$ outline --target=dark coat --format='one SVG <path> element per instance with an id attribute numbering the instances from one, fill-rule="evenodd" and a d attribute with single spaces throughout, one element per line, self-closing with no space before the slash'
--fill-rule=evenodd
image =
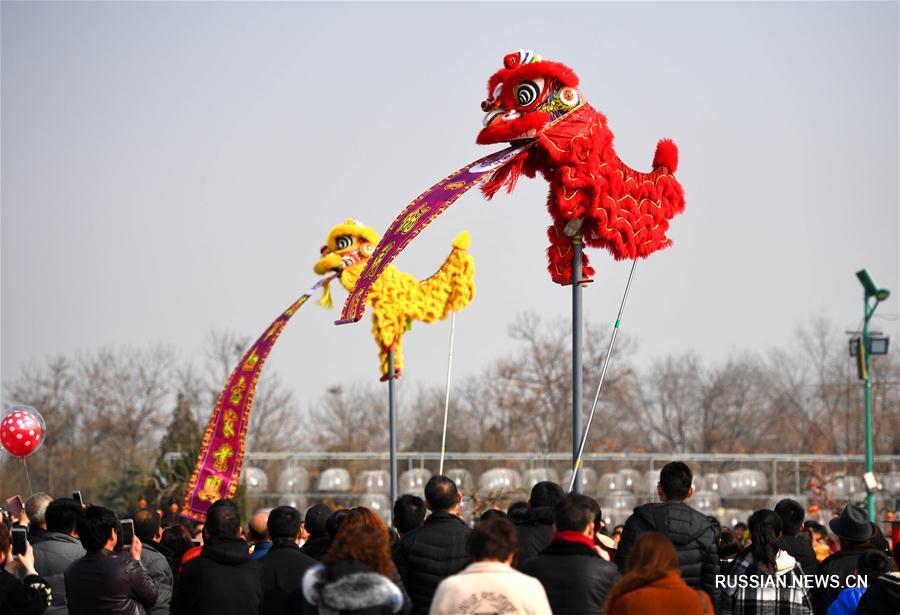
<path id="1" fill-rule="evenodd" d="M 318 564 L 316 560 L 303 554 L 294 540 L 287 538 L 276 538 L 266 554 L 260 561 L 263 567 L 262 582 L 263 597 L 260 611 L 261 615 L 299 615 L 305 605 L 302 595 L 302 577 L 308 569 Z"/>
<path id="2" fill-rule="evenodd" d="M 169 615 L 174 583 L 174 577 L 170 563 L 165 554 L 173 552 L 155 541 L 147 541 L 142 543 L 141 561 L 156 586 L 158 595 L 156 603 L 150 610 L 151 615 Z"/>
<path id="3" fill-rule="evenodd" d="M 856 615 L 896 615 L 900 610 L 900 573 L 891 573 L 880 577 L 869 587 L 863 595 L 857 607 Z"/>
<path id="4" fill-rule="evenodd" d="M 782 537 L 782 549 L 795 558 L 800 565 L 805 575 L 814 575 L 818 567 L 818 561 L 810 540 L 807 533 L 802 533 L 790 536 L 786 535 Z"/>
<path id="5" fill-rule="evenodd" d="M 21 580 L 0 566 L 0 615 L 38 615 L 45 612 L 50 599 L 50 590 L 45 580 L 35 575 L 30 575 Z"/>
<path id="6" fill-rule="evenodd" d="M 320 562 L 330 547 L 330 540 L 327 534 L 323 534 L 315 537 L 311 536 L 300 549 L 303 554 Z"/>
<path id="7" fill-rule="evenodd" d="M 443 579 L 462 570 L 469 562 L 466 543 L 471 530 L 458 516 L 444 511 L 431 513 L 423 525 L 404 535 L 394 556 L 394 560 L 406 589 L 412 601 L 414 615 L 426 615 L 438 585 Z"/>
<path id="8" fill-rule="evenodd" d="M 526 561 L 537 555 L 551 543 L 553 536 L 553 527 L 554 520 L 552 507 L 537 507 L 528 510 L 522 523 L 516 526 L 519 546 L 518 558 L 517 560 L 519 567 Z"/>
<path id="9" fill-rule="evenodd" d="M 28 528 L 27 539 L 29 543 L 33 546 L 43 541 L 47 532 L 48 531 L 44 529 L 39 525 L 32 523 Z"/>
<path id="10" fill-rule="evenodd" d="M 850 586 L 845 577 L 854 575 L 860 554 L 867 550 L 882 550 L 873 543 L 864 543 L 852 544 L 831 555 L 820 563 L 817 569 L 817 576 L 824 577 L 832 575 L 838 576 L 841 581 L 840 587 L 815 587 L 812 591 L 813 615 L 826 615 L 828 606 L 837 598 L 842 589 Z"/>
<path id="11" fill-rule="evenodd" d="M 388 579 L 356 561 L 339 561 L 325 566 L 318 564 L 307 571 L 303 578 L 303 593 L 308 605 L 303 613 L 336 613 L 342 615 L 392 615 L 399 612 L 403 603 L 403 597 L 399 588 Z"/>
<path id="12" fill-rule="evenodd" d="M 615 564 L 602 559 L 595 550 L 585 544 L 558 540 L 547 547 L 537 556 L 523 562 L 520 568 L 521 572 L 538 579 L 544 587 L 554 615 L 583 615 L 600 613 L 609 591 L 621 577 Z"/>
<path id="13" fill-rule="evenodd" d="M 86 552 L 78 539 L 66 534 L 51 531 L 45 532 L 43 540 L 33 548 L 35 563 L 35 569 L 40 576 L 46 580 L 52 591 L 52 602 L 46 613 L 50 615 L 64 615 L 68 613 L 65 588 L 64 574 L 70 565 L 84 556 Z"/>
<path id="14" fill-rule="evenodd" d="M 140 562 L 134 560 L 126 554 L 116 554 L 104 549 L 97 552 L 87 554 L 68 568 L 64 576 L 69 615 L 147 615 L 157 601 L 157 590 L 149 574 Z"/>
<path id="15" fill-rule="evenodd" d="M 258 615 L 262 596 L 262 563 L 250 557 L 247 542 L 237 538 L 216 538 L 206 543 L 199 556 L 184 563 L 176 582 L 171 611 L 172 615 Z"/>
<path id="16" fill-rule="evenodd" d="M 683 580 L 691 587 L 705 591 L 712 599 L 713 603 L 717 602 L 718 592 L 715 585 L 715 578 L 719 571 L 719 561 L 715 541 L 716 533 L 706 516 L 683 503 L 667 501 L 668 502 L 650 503 L 635 508 L 633 513 L 626 521 L 616 554 L 616 562 L 620 571 L 624 571 L 625 563 L 635 541 L 643 532 L 656 531 L 667 535 L 674 544 L 677 554 Z"/>

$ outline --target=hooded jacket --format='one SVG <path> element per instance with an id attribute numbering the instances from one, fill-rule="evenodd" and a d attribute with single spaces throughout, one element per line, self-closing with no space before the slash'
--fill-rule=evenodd
<path id="1" fill-rule="evenodd" d="M 812 613 L 812 602 L 802 578 L 804 572 L 793 556 L 780 549 L 776 554 L 774 575 L 760 569 L 751 553 L 748 549 L 735 560 L 725 582 L 725 588 L 721 596 L 720 615 L 753 615 L 765 613 L 781 613 L 793 615 L 808 615 Z M 780 581 L 772 577 L 792 577 Z"/>
<path id="2" fill-rule="evenodd" d="M 470 563 L 467 551 L 467 542 L 471 529 L 457 516 L 445 511 L 438 511 L 433 513 L 426 519 L 424 524 L 404 535 L 394 556 L 395 564 L 413 604 L 413 614 L 420 615 L 427 614 L 438 585 L 444 578 L 457 573 Z"/>
<path id="3" fill-rule="evenodd" d="M 539 580 L 547 595 L 552 610 L 554 614 L 584 615 L 600 613 L 610 590 L 620 578 L 618 570 L 614 564 L 603 559 L 594 548 L 583 543 L 561 539 L 556 539 L 537 556 L 523 563 L 521 567 L 522 572 Z"/>
<path id="4" fill-rule="evenodd" d="M 321 615 L 391 615 L 399 612 L 403 604 L 403 596 L 398 587 L 387 578 L 373 571 L 360 562 L 350 560 L 334 562 L 326 567 L 319 563 L 304 574 L 302 585 L 304 598 Z"/>
<path id="5" fill-rule="evenodd" d="M 900 610 L 900 572 L 892 572 L 878 578 L 872 586 L 867 589 L 860 600 L 856 611 L 856 615 L 896 615 Z"/>
<path id="6" fill-rule="evenodd" d="M 247 543 L 243 539 L 219 537 L 209 541 L 203 547 L 200 556 L 185 562 L 177 579 L 171 610 L 172 615 L 257 615 L 259 611 L 262 595 L 262 563 L 250 557 Z"/>
<path id="7" fill-rule="evenodd" d="M 52 602 L 46 613 L 50 615 L 68 615 L 65 587 L 64 574 L 69 566 L 77 560 L 83 557 L 86 553 L 79 540 L 69 535 L 52 531 L 44 532 L 43 540 L 33 547 L 35 563 L 34 567 L 38 574 L 45 579 L 52 592 Z"/>
<path id="8" fill-rule="evenodd" d="M 789 535 L 785 534 L 782 539 L 782 549 L 794 557 L 800 565 L 806 575 L 814 575 L 818 567 L 818 561 L 810 540 L 806 534 L 799 534 Z"/>
<path id="9" fill-rule="evenodd" d="M 545 548 L 550 545 L 553 537 L 553 527 L 554 519 L 552 507 L 538 507 L 527 510 L 523 522 L 516 527 L 519 545 L 518 562 L 519 568 L 527 560 L 535 556 Z"/>
<path id="10" fill-rule="evenodd" d="M 682 577 L 688 586 L 705 591 L 716 603 L 718 592 L 714 580 L 719 570 L 719 561 L 715 542 L 716 534 L 709 520 L 704 515 L 681 502 L 666 501 L 657 503 L 649 503 L 635 508 L 633 513 L 626 521 L 616 554 L 616 563 L 620 571 L 624 571 L 626 560 L 635 541 L 643 532 L 654 531 L 662 533 L 669 537 L 676 549 Z"/>

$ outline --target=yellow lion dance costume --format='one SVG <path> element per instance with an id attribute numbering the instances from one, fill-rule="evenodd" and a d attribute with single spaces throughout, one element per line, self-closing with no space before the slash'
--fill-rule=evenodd
<path id="1" fill-rule="evenodd" d="M 403 365 L 402 344 L 403 333 L 409 330 L 414 320 L 430 323 L 446 318 L 450 311 L 457 312 L 471 303 L 475 293 L 474 282 L 474 259 L 468 251 L 471 236 L 464 230 L 453 241 L 452 250 L 439 270 L 426 280 L 420 281 L 390 265 L 372 286 L 367 299 L 372 308 L 372 331 L 380 350 L 379 355 L 383 382 L 388 379 L 388 351 L 394 351 L 395 377 L 400 377 Z M 353 219 L 346 219 L 343 223 L 332 228 L 321 251 L 322 257 L 314 266 L 315 273 L 321 276 L 336 271 L 342 285 L 351 292 L 367 262 L 381 238 L 374 230 Z M 320 305 L 332 307 L 330 289 L 326 285 Z"/>

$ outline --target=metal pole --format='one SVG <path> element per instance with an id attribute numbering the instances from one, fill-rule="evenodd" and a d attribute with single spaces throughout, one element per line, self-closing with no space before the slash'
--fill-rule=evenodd
<path id="1" fill-rule="evenodd" d="M 389 404 L 389 438 L 390 460 L 390 473 L 391 477 L 390 490 L 391 498 L 390 502 L 391 510 L 398 496 L 397 441 L 396 411 L 395 392 L 395 376 L 394 355 L 392 349 L 388 353 L 388 382 Z"/>
<path id="2" fill-rule="evenodd" d="M 582 357 L 582 289 L 581 285 L 582 267 L 582 237 L 578 235 L 573 238 L 572 298 L 572 376 L 573 380 L 572 393 L 572 408 L 573 474 L 570 489 L 577 493 L 581 493 L 583 488 L 582 481 L 582 472 L 579 462 L 579 446 L 582 436 L 582 386 L 583 382 Z"/>
<path id="3" fill-rule="evenodd" d="M 613 329 L 595 396 L 588 418 L 587 426 L 581 439 L 580 443 L 577 447 L 577 453 L 574 460 L 574 470 L 580 469 L 581 462 L 586 444 L 587 438 L 599 399 L 600 394 L 610 361 L 615 342 L 620 325 L 624 309 L 632 282 L 637 260 L 635 259 L 632 264 L 625 290 L 615 323 Z M 573 490 L 575 483 L 575 473 L 573 473 L 572 480 L 569 487 L 569 491 Z M 651 462 L 651 470 L 654 469 Z"/>
<path id="4" fill-rule="evenodd" d="M 456 312 L 451 313 L 451 326 L 447 373 L 444 413 L 441 446 L 439 470 L 439 475 L 443 475 L 446 441 L 448 422 L 449 407 L 451 380 L 451 376 L 453 357 L 453 351 L 455 332 L 455 322 Z"/>
<path id="5" fill-rule="evenodd" d="M 872 389 L 870 369 L 870 344 L 869 321 L 873 311 L 869 309 L 869 294 L 865 293 L 864 312 L 863 347 L 865 366 L 865 461 L 867 473 L 872 473 L 874 464 L 873 455 L 872 424 Z M 874 493 L 867 485 L 867 509 L 870 520 L 874 521 L 876 517 Z"/>

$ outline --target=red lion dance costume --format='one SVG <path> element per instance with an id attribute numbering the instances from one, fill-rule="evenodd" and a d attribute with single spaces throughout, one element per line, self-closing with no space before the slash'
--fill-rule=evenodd
<path id="1" fill-rule="evenodd" d="M 549 228 L 548 269 L 555 283 L 570 284 L 572 276 L 572 243 L 580 234 L 587 246 L 605 248 L 618 260 L 643 257 L 672 244 L 666 236 L 670 218 L 684 210 L 683 190 L 673 174 L 677 169 L 678 153 L 675 144 L 666 138 L 658 142 L 651 173 L 636 172 L 621 161 L 613 148 L 613 135 L 608 126 L 606 117 L 590 106 L 577 88 L 579 81 L 574 72 L 563 64 L 543 60 L 529 51 L 519 51 L 505 56 L 504 65 L 488 82 L 488 99 L 483 101 L 484 127 L 476 138 L 479 144 L 537 141 L 481 185 L 488 199 L 505 185 L 510 193 L 521 173 L 532 178 L 539 171 L 550 184 L 548 207 L 554 223 Z M 590 278 L 594 272 L 584 255 L 583 277 Z"/>

